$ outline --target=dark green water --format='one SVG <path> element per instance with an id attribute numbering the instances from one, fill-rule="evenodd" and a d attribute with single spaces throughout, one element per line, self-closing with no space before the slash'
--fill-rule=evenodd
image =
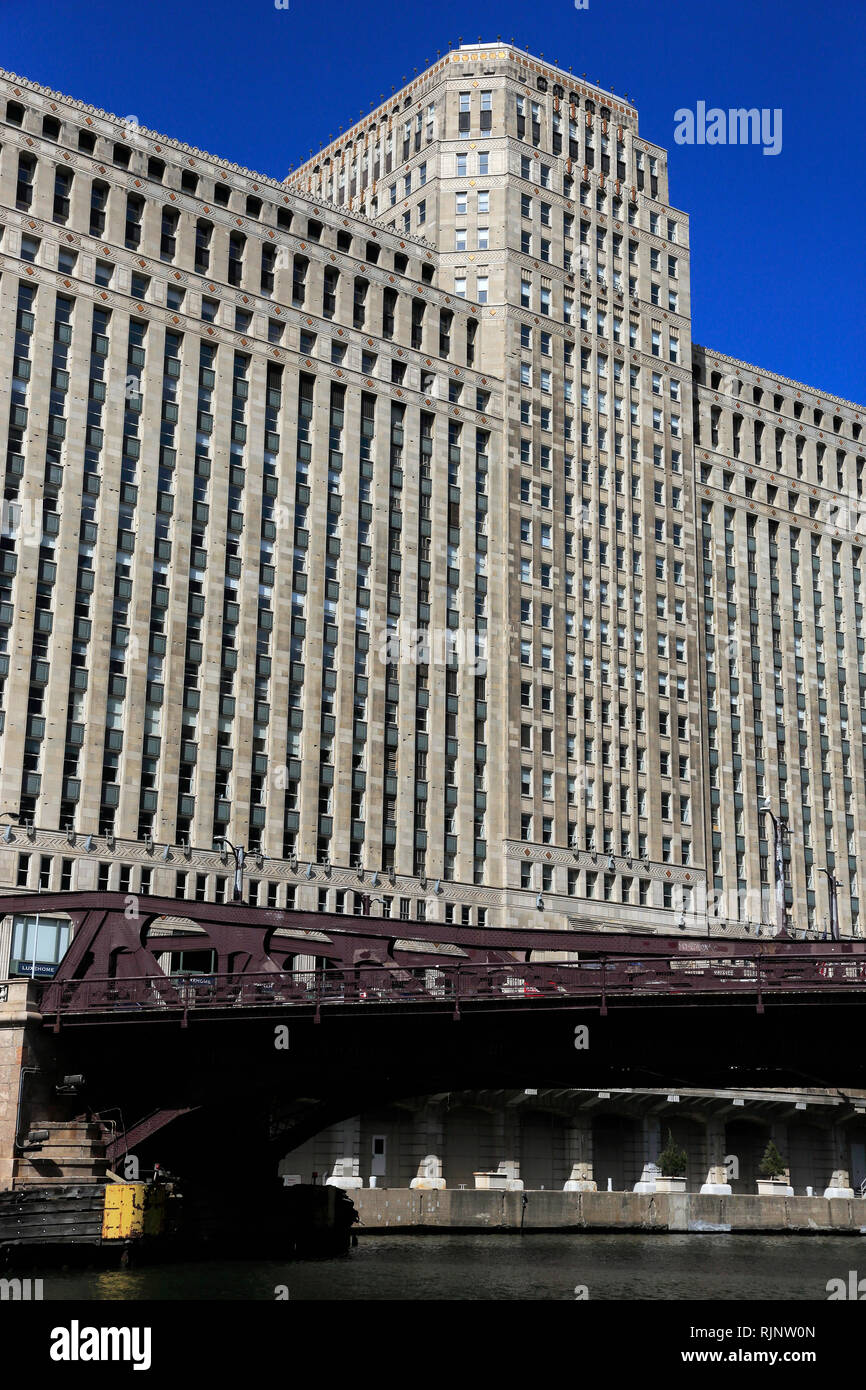
<path id="1" fill-rule="evenodd" d="M 866 1240 L 860 1237 L 644 1235 L 627 1233 L 598 1235 L 360 1235 L 358 1247 L 345 1257 L 311 1262 L 218 1261 L 144 1267 L 125 1271 L 43 1271 L 45 1300 L 274 1300 L 282 1286 L 291 1300 L 336 1301 L 408 1301 L 438 1299 L 465 1301 L 574 1301 L 576 1286 L 585 1286 L 590 1300 L 714 1301 L 827 1300 L 827 1281 L 859 1268 L 866 1277 Z"/>

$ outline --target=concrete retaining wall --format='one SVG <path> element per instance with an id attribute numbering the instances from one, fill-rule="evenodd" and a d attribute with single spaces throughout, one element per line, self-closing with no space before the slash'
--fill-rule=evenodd
<path id="1" fill-rule="evenodd" d="M 704 1196 L 697 1194 L 652 1195 L 627 1192 L 568 1193 L 555 1191 L 497 1192 L 466 1190 L 425 1191 L 398 1189 L 357 1189 L 350 1194 L 361 1219 L 360 1232 L 407 1230 L 520 1231 L 579 1230 L 700 1233 L 765 1232 L 866 1235 L 866 1201 L 812 1197 Z"/>

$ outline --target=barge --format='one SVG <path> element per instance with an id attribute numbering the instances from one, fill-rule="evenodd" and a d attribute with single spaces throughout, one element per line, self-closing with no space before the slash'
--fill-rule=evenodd
<path id="1" fill-rule="evenodd" d="M 271 1186 L 201 1182 L 180 1187 L 174 1182 L 108 1182 L 38 1185 L 31 1184 L 0 1193 L 0 1269 L 43 1264 L 125 1264 L 179 1259 L 218 1258 L 324 1258 L 345 1254 L 356 1241 L 352 1228 L 359 1218 L 351 1199 L 341 1189 L 304 1184 L 286 1188 L 279 1180 Z"/>

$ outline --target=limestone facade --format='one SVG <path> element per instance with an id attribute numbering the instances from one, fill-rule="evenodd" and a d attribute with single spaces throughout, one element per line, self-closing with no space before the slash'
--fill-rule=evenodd
<path id="1" fill-rule="evenodd" d="M 825 866 L 836 872 L 842 934 L 860 932 L 856 863 L 865 825 L 860 581 L 861 409 L 691 344 L 688 216 L 670 203 L 666 151 L 640 135 L 633 105 L 505 43 L 452 52 L 284 180 L 260 175 L 10 74 L 0 74 L 0 434 L 7 438 L 0 562 L 1 888 L 101 888 L 222 899 L 232 891 L 223 835 L 249 849 L 247 893 L 260 904 L 471 923 L 633 925 L 736 933 L 770 915 L 763 798 L 789 821 L 792 924 L 820 931 L 827 913 Z M 0 926 L 0 978 L 21 954 L 21 927 Z"/>

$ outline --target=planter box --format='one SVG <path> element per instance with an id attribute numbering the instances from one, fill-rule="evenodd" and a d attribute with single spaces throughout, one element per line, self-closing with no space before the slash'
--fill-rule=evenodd
<path id="1" fill-rule="evenodd" d="M 658 1176 L 655 1181 L 655 1192 L 661 1194 L 685 1193 L 687 1180 L 686 1177 Z"/>
<path id="2" fill-rule="evenodd" d="M 511 1171 L 500 1170 L 487 1172 L 474 1172 L 475 1190 L 522 1191 L 524 1187 L 523 1181 L 513 1175 L 517 1165 L 508 1165 Z"/>
<path id="3" fill-rule="evenodd" d="M 789 1185 L 785 1179 L 762 1179 L 758 1178 L 757 1183 L 758 1195 L 765 1196 L 794 1196 L 793 1188 Z"/>
<path id="4" fill-rule="evenodd" d="M 473 1176 L 475 1181 L 475 1188 L 479 1190 L 507 1190 L 507 1186 L 509 1179 L 507 1173 L 493 1172 L 475 1172 Z"/>

